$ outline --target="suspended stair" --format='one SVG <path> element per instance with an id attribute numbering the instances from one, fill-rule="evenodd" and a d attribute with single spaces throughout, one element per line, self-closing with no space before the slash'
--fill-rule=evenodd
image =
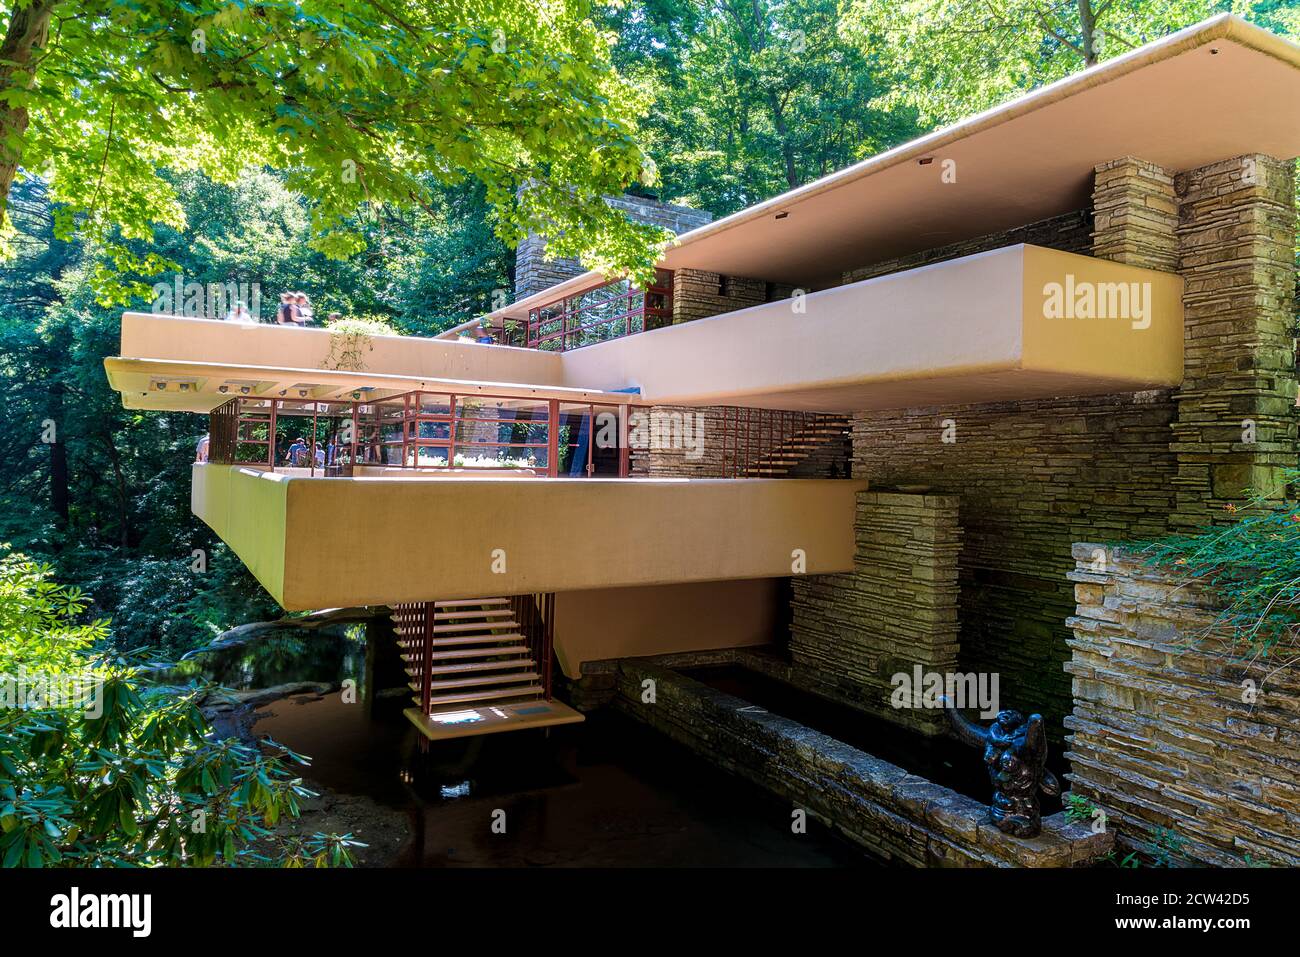
<path id="1" fill-rule="evenodd" d="M 551 698 L 551 666 L 554 595 L 529 595 L 415 603 L 394 605 L 392 616 L 413 699 L 405 714 L 429 741 L 583 721 L 583 715 Z"/>
<path id="2" fill-rule="evenodd" d="M 723 411 L 724 444 L 723 457 L 724 467 L 731 478 L 827 477 L 848 478 L 851 455 L 851 418 L 843 415 L 758 409 L 730 408 Z"/>

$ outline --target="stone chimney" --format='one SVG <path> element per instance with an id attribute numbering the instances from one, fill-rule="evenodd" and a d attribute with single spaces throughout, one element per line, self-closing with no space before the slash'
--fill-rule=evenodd
<path id="1" fill-rule="evenodd" d="M 548 259 L 545 255 L 545 239 L 535 234 L 531 234 L 517 247 L 514 295 L 516 300 L 526 297 L 586 271 L 577 260 L 572 258 Z M 619 197 L 610 197 L 606 200 L 611 206 L 622 211 L 635 221 L 665 228 L 678 235 L 712 221 L 712 214 L 684 206 L 668 204 L 652 199 L 625 194 Z"/>

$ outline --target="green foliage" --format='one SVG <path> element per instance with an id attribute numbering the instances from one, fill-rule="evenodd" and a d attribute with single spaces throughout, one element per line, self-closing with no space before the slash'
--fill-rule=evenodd
<path id="1" fill-rule="evenodd" d="M 653 182 L 653 166 L 638 144 L 637 117 L 647 105 L 638 88 L 621 77 L 610 63 L 611 36 L 591 22 L 587 0 L 467 0 L 449 5 L 408 0 L 230 3 L 223 0 L 30 0 L 0 4 L 13 39 L 22 28 L 37 39 L 32 51 L 0 68 L 0 212 L 15 164 L 47 181 L 58 210 L 54 232 L 64 242 L 76 236 L 105 248 L 107 264 L 90 274 L 103 302 L 119 302 L 144 290 L 131 274 L 151 275 L 168 266 L 166 258 L 131 247 L 131 241 L 148 242 L 159 227 L 184 228 L 188 215 L 174 182 L 159 171 L 201 171 L 215 182 L 233 183 L 249 165 L 285 170 L 288 187 L 310 197 L 311 247 L 330 258 L 346 258 L 366 248 L 367 234 L 352 221 L 357 214 L 430 208 L 437 184 L 481 182 L 501 241 L 513 246 L 530 231 L 546 232 L 557 254 L 580 256 L 595 267 L 646 272 L 661 231 L 631 223 L 601 200 L 634 182 Z"/>
<path id="2" fill-rule="evenodd" d="M 6 553 L 0 560 L 0 674 L 8 699 L 0 709 L 0 864 L 6 867 L 163 865 L 216 866 L 280 862 L 290 866 L 351 866 L 352 835 L 283 836 L 276 824 L 299 815 L 299 799 L 310 794 L 288 767 L 305 759 L 269 741 L 266 752 L 231 740 L 215 741 L 195 702 L 204 689 L 177 695 L 149 688 L 127 656 L 103 652 L 107 622 L 75 623 L 86 606 L 84 595 L 51 581 L 49 567 Z"/>
<path id="3" fill-rule="evenodd" d="M 1150 832 L 1150 840 L 1140 846 L 1140 850 L 1131 852 L 1121 858 L 1114 850 L 1101 859 L 1110 865 L 1123 869 L 1139 869 L 1143 867 L 1144 859 L 1150 862 L 1148 866 L 1158 868 L 1170 868 L 1184 866 L 1186 862 L 1182 855 L 1187 840 L 1171 828 L 1157 827 Z"/>
<path id="4" fill-rule="evenodd" d="M 1098 806 L 1085 796 L 1073 793 L 1066 795 L 1064 809 L 1067 823 L 1086 823 L 1092 821 L 1094 813 L 1098 810 Z"/>
<path id="5" fill-rule="evenodd" d="M 1253 491 L 1242 506 L 1228 505 L 1237 520 L 1190 535 L 1174 536 L 1158 542 L 1137 545 L 1152 563 L 1185 571 L 1187 580 L 1212 586 L 1225 602 L 1216 624 L 1236 637 L 1243 656 L 1269 658 L 1283 650 L 1292 651 L 1300 644 L 1300 508 L 1293 502 L 1276 500 L 1276 490 Z M 1300 481 L 1300 471 L 1287 474 L 1287 482 Z"/>
<path id="6" fill-rule="evenodd" d="M 376 335 L 397 335 L 397 330 L 390 324 L 381 319 L 366 317 L 348 317 L 326 323 L 330 336 L 330 348 L 326 361 L 326 368 L 362 371 L 365 367 L 364 355 L 373 349 L 372 337 Z"/>
<path id="7" fill-rule="evenodd" d="M 1152 831 L 1150 842 L 1146 849 L 1152 860 L 1152 866 L 1163 868 L 1179 866 L 1186 839 L 1180 835 L 1172 828 L 1158 827 Z"/>
<path id="8" fill-rule="evenodd" d="M 1281 30 L 1294 25 L 1293 11 L 1278 12 L 1287 2 L 1244 0 L 1094 0 L 1046 2 L 1025 0 L 850 0 L 844 20 L 844 33 L 863 50 L 875 55 L 895 83 L 874 105 L 885 110 L 901 106 L 918 110 L 922 122 L 930 126 L 952 123 L 1219 13 L 1234 12 Z"/>
<path id="9" fill-rule="evenodd" d="M 40 180 L 16 184 L 10 210 L 22 226 L 17 258 L 0 271 L 0 387 L 6 396 L 6 414 L 0 421 L 0 538 L 56 566 L 59 577 L 94 596 L 95 612 L 114 618 L 114 639 L 128 647 L 147 645 L 172 658 L 208 642 L 215 633 L 246 621 L 278 617 L 280 611 L 254 578 L 189 510 L 189 472 L 196 443 L 206 427 L 203 418 L 183 413 L 142 413 L 126 410 L 103 376 L 103 358 L 119 354 L 120 311 L 99 306 L 86 278 L 104 260 L 98 247 L 58 240 L 53 233 L 54 209 Z M 423 214 L 359 222 L 371 240 L 369 249 L 342 263 L 309 249 L 309 205 L 272 173 L 248 169 L 233 185 L 216 184 L 198 172 L 171 177 L 190 224 L 188 233 L 160 227 L 151 248 L 177 263 L 184 280 L 244 283 L 262 289 L 266 316 L 278 290 L 308 290 L 320 315 L 333 311 L 370 318 L 409 332 L 430 332 L 483 310 L 493 289 L 507 286 L 508 253 L 487 228 L 480 189 L 447 189 L 445 210 L 436 221 Z M 452 315 L 441 315 L 430 269 L 447 270 L 446 286 L 454 285 L 457 248 L 477 246 L 476 272 Z M 192 550 L 206 551 L 206 573 L 190 570 Z M 53 423 L 55 442 L 45 442 L 46 423 Z M 149 311 L 149 300 L 130 305 Z"/>
<path id="10" fill-rule="evenodd" d="M 732 0 L 649 0 L 612 9 L 608 18 L 622 39 L 613 56 L 620 70 L 654 97 L 654 106 L 643 125 L 649 149 L 658 161 L 664 196 L 724 215 L 844 167 L 916 133 L 910 110 L 887 112 L 873 108 L 869 102 L 885 94 L 873 57 L 839 35 L 840 5 L 836 0 L 792 0 L 743 3 Z"/>

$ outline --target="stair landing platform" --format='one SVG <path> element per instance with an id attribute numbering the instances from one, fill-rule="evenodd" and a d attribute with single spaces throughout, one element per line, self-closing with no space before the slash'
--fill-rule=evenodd
<path id="1" fill-rule="evenodd" d="M 404 714 L 424 737 L 431 741 L 447 740 L 493 733 L 576 723 L 586 720 L 584 715 L 559 701 L 538 699 L 500 705 L 484 704 L 477 707 L 450 708 L 428 715 L 423 715 L 418 707 L 404 709 Z"/>

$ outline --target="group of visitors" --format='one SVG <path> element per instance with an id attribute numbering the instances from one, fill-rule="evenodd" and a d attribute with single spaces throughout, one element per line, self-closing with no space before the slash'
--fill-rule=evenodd
<path id="1" fill-rule="evenodd" d="M 316 468 L 323 469 L 327 466 L 333 467 L 346 463 L 345 447 L 340 443 L 338 435 L 331 435 L 325 444 L 317 444 L 313 455 L 310 447 L 301 436 L 295 437 L 286 452 L 285 465 L 297 467 L 308 467 L 313 459 Z"/>
<path id="2" fill-rule="evenodd" d="M 314 313 L 313 308 L 306 293 L 300 291 L 281 293 L 276 315 L 276 322 L 281 325 L 295 325 L 303 328 L 312 323 Z"/>
<path id="3" fill-rule="evenodd" d="M 276 323 L 282 325 L 305 327 L 312 324 L 314 316 L 314 309 L 306 292 L 281 292 L 279 304 L 276 311 Z M 234 303 L 224 318 L 229 322 L 254 323 L 260 321 L 248 309 L 243 300 Z M 342 313 L 333 312 L 328 315 L 331 322 L 341 319 Z"/>

